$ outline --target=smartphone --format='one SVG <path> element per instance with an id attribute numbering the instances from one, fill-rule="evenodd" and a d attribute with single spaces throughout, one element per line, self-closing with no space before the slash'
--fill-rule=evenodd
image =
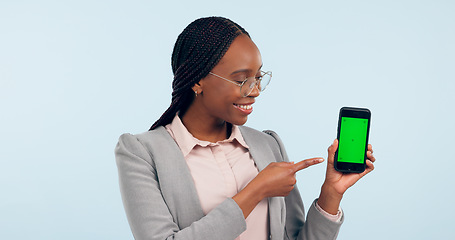
<path id="1" fill-rule="evenodd" d="M 339 143 L 337 151 L 335 153 L 334 166 L 337 171 L 349 173 L 359 173 L 365 171 L 368 143 L 371 114 L 370 110 L 363 108 L 344 107 L 340 109 L 338 125 L 337 138 Z"/>

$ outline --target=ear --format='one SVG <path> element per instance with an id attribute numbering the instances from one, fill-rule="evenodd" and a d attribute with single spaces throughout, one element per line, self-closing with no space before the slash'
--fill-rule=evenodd
<path id="1" fill-rule="evenodd" d="M 194 84 L 192 88 L 193 92 L 198 93 L 196 94 L 201 94 L 203 90 L 202 85 L 204 84 L 200 83 L 203 81 L 199 81 L 199 82 Z"/>

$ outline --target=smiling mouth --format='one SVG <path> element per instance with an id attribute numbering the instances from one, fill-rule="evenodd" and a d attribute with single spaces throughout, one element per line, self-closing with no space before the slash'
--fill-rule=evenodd
<path id="1" fill-rule="evenodd" d="M 244 110 L 251 110 L 252 108 L 252 104 L 243 105 L 239 104 L 234 104 L 235 106 Z"/>

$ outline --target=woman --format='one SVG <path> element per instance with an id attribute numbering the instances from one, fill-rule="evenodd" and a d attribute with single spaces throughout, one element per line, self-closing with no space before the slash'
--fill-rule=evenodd
<path id="1" fill-rule="evenodd" d="M 328 163 L 326 177 L 319 196 L 310 207 L 306 218 L 301 198 L 296 186 L 295 173 L 309 166 L 323 162 L 321 158 L 308 159 L 297 163 L 289 162 L 281 141 L 273 131 L 260 132 L 243 126 L 252 110 L 252 105 L 270 80 L 271 74 L 261 70 L 262 62 L 260 52 L 244 29 L 230 20 L 219 17 L 200 18 L 190 24 L 178 37 L 172 56 L 172 67 L 174 74 L 172 101 L 171 105 L 157 122 L 153 124 L 150 131 L 138 135 L 122 134 L 116 149 L 116 156 L 121 192 L 126 212 L 135 239 L 335 239 L 343 219 L 339 205 L 344 192 L 358 180 L 373 169 L 374 159 L 370 145 L 368 153 L 367 170 L 360 174 L 342 174 L 334 170 L 333 159 L 337 144 L 336 139 L 328 150 Z"/>

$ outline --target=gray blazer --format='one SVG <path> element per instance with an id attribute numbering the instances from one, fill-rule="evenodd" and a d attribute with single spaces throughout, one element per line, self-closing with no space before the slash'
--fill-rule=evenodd
<path id="1" fill-rule="evenodd" d="M 154 130 L 135 135 L 127 134 L 121 135 L 115 150 L 121 193 L 125 210 L 135 240 L 150 239 L 180 239 L 203 240 L 221 239 L 232 240 L 246 230 L 246 223 L 242 211 L 232 198 L 228 198 L 206 215 L 203 213 L 191 175 L 182 153 L 174 140 L 162 126 Z M 270 239 L 276 240 L 291 239 L 336 239 L 341 223 L 336 223 L 327 219 L 315 208 L 314 203 L 310 206 L 306 222 L 304 207 L 297 187 L 286 197 L 274 197 L 268 199 L 269 213 Z M 244 126 L 240 126 L 241 133 L 249 147 L 250 153 L 260 172 L 271 162 L 289 161 L 280 138 L 272 131 L 261 132 Z"/>

